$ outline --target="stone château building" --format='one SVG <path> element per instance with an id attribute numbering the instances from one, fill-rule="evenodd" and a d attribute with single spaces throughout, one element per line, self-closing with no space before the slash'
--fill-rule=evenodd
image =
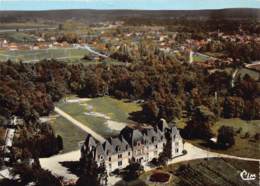
<path id="1" fill-rule="evenodd" d="M 85 159 L 90 152 L 93 156 L 98 165 L 105 163 L 106 168 L 108 173 L 109 173 L 115 170 L 124 168 L 129 165 L 130 161 L 139 162 L 137 163 L 144 164 L 150 162 L 154 158 L 158 158 L 160 153 L 162 152 L 166 143 L 168 139 L 171 145 L 171 158 L 179 156 L 183 154 L 183 141 L 180 135 L 178 130 L 175 125 L 169 126 L 163 118 L 157 127 L 133 127 L 127 126 L 121 131 L 119 136 L 114 138 L 110 137 L 105 142 L 101 143 L 96 141 L 92 136 L 88 134 L 84 143 L 81 149 L 81 158 Z"/>

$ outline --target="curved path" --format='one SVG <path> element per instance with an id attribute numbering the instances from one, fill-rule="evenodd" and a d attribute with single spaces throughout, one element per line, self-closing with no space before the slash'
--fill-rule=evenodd
<path id="1" fill-rule="evenodd" d="M 53 174 L 58 176 L 62 176 L 67 180 L 73 179 L 74 180 L 78 178 L 77 176 L 69 172 L 66 167 L 64 167 L 60 164 L 61 162 L 70 161 L 78 161 L 80 158 L 80 150 L 76 150 L 68 153 L 57 155 L 47 158 L 41 158 L 40 161 L 42 168 L 50 170 Z M 188 153 L 186 155 L 175 158 L 168 162 L 168 164 L 174 164 L 182 162 L 194 160 L 198 159 L 213 158 L 227 158 L 240 160 L 245 161 L 251 161 L 260 162 L 260 160 L 259 159 L 247 158 L 240 157 L 223 154 L 207 151 L 199 148 L 191 144 L 186 142 L 184 146 Z M 113 185 L 117 182 L 121 180 L 121 177 L 111 176 L 108 180 L 109 185 Z M 154 169 L 156 169 L 148 166 L 144 166 L 145 171 L 150 171 Z"/>
<path id="2" fill-rule="evenodd" d="M 53 174 L 58 176 L 62 176 L 67 180 L 73 179 L 73 180 L 77 179 L 77 176 L 69 172 L 66 167 L 63 167 L 60 163 L 60 162 L 69 161 L 78 161 L 80 158 L 80 150 L 76 150 L 68 153 L 56 155 L 48 158 L 41 158 L 40 161 L 42 168 L 50 170 Z M 233 156 L 225 154 L 222 154 L 205 150 L 197 147 L 191 144 L 192 143 L 185 142 L 184 145 L 184 149 L 187 150 L 187 154 L 173 159 L 168 162 L 168 164 L 172 164 L 199 159 L 212 158 L 227 158 L 240 160 L 245 161 L 251 161 L 260 162 L 260 159 L 248 158 Z M 55 112 L 56 112 L 62 116 L 70 121 L 70 122 L 84 131 L 90 134 L 95 138 L 101 142 L 105 140 L 104 138 L 80 122 L 76 120 L 72 117 L 60 109 L 56 107 L 55 108 Z M 108 185 L 113 185 L 121 179 L 120 177 L 118 177 L 112 176 L 108 178 Z M 145 165 L 144 167 L 145 171 L 149 171 L 155 169 Z"/>
<path id="3" fill-rule="evenodd" d="M 260 159 L 250 158 L 241 157 L 224 154 L 208 151 L 195 146 L 190 143 L 185 142 L 184 145 L 184 149 L 187 150 L 187 154 L 186 155 L 175 158 L 169 161 L 168 164 L 172 164 L 181 162 L 193 160 L 197 159 L 212 158 L 225 158 L 241 160 L 246 161 L 251 161 L 260 162 Z"/>
<path id="4" fill-rule="evenodd" d="M 236 76 L 239 71 L 239 69 L 236 69 L 232 74 L 231 86 L 234 87 L 235 85 L 235 80 Z"/>

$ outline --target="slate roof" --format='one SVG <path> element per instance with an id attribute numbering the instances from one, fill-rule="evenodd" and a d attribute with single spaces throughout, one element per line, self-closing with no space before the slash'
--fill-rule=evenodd
<path id="1" fill-rule="evenodd" d="M 104 158 L 111 155 L 116 154 L 127 151 L 130 148 L 134 148 L 137 144 L 137 142 L 140 142 L 145 145 L 156 144 L 160 141 L 165 140 L 165 136 L 166 132 L 170 132 L 171 134 L 172 135 L 179 134 L 179 132 L 175 125 L 169 127 L 166 121 L 165 120 L 161 120 L 157 127 L 152 128 L 154 127 L 139 128 L 128 126 L 123 129 L 118 137 L 111 137 L 107 139 L 103 144 L 99 143 L 89 134 L 87 135 L 85 143 L 85 147 L 90 151 L 94 146 L 95 156 L 99 158 L 102 156 Z"/>

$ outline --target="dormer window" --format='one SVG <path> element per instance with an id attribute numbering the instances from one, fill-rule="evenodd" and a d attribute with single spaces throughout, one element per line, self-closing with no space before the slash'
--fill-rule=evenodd
<path id="1" fill-rule="evenodd" d="M 154 143 L 155 139 L 155 137 L 152 137 L 152 143 Z"/>
<path id="2" fill-rule="evenodd" d="M 115 148 L 116 152 L 118 152 L 120 151 L 120 147 L 118 146 L 116 146 L 116 150 Z"/>

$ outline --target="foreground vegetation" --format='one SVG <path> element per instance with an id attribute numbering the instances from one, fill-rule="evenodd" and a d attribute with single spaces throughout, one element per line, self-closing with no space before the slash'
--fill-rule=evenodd
<path id="1" fill-rule="evenodd" d="M 260 150 L 258 145 L 259 141 L 259 130 L 260 124 L 259 126 L 260 121 L 258 120 L 247 121 L 237 118 L 227 119 L 221 118 L 212 126 L 212 130 L 213 136 L 216 140 L 219 132 L 219 129 L 223 126 L 231 127 L 233 128 L 235 133 L 234 136 L 234 145 L 231 147 L 226 149 L 226 148 L 223 149 L 216 146 L 214 146 L 212 141 L 206 141 L 202 139 L 185 139 L 189 142 L 206 150 L 209 150 L 214 151 L 219 153 L 228 154 L 236 156 L 254 158 L 260 158 L 259 153 L 260 155 Z M 177 122 L 177 125 L 181 130 L 185 128 L 186 124 L 184 119 Z"/>
<path id="2" fill-rule="evenodd" d="M 228 185 L 226 186 L 236 185 L 240 186 L 249 185 L 257 185 L 258 181 L 257 179 L 253 181 L 247 182 L 243 181 L 240 176 L 240 172 L 244 170 L 257 175 L 259 171 L 258 165 L 254 162 L 243 161 L 226 159 L 218 159 L 216 158 L 212 159 L 195 160 L 187 162 L 171 165 L 149 172 L 145 173 L 139 178 L 148 185 L 155 185 L 147 181 L 152 173 L 157 172 L 167 172 L 171 174 L 172 178 L 170 183 L 164 185 L 171 186 L 173 185 L 178 186 L 194 186 L 192 185 L 201 186 L 208 185 L 217 186 Z"/>

